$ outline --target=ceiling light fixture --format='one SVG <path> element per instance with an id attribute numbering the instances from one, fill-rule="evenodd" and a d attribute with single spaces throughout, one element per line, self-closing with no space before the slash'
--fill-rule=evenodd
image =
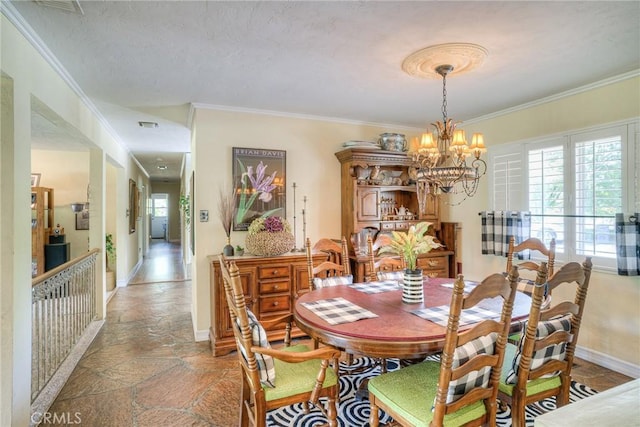
<path id="1" fill-rule="evenodd" d="M 158 128 L 159 126 L 157 122 L 141 121 L 138 122 L 140 127 L 149 128 Z"/>
<path id="2" fill-rule="evenodd" d="M 168 168 L 168 166 L 166 165 L 159 165 L 158 164 L 157 169 L 162 170 L 167 170 Z"/>
<path id="3" fill-rule="evenodd" d="M 469 146 L 463 129 L 456 129 L 457 125 L 447 114 L 447 92 L 446 87 L 447 77 L 456 69 L 452 63 L 464 64 L 462 72 L 469 71 L 479 64 L 486 54 L 486 50 L 479 45 L 457 44 L 438 45 L 415 53 L 405 60 L 402 68 L 410 74 L 422 77 L 433 75 L 424 65 L 433 66 L 432 71 L 443 78 L 442 120 L 432 123 L 435 132 L 428 131 L 423 134 L 418 146 L 410 154 L 413 162 L 418 170 L 416 183 L 420 211 L 424 212 L 426 205 L 426 195 L 431 192 L 438 194 L 453 194 L 464 193 L 465 199 L 474 195 L 477 191 L 479 180 L 486 172 L 486 162 L 480 158 L 486 151 L 483 134 L 474 132 Z M 438 65 L 428 61 L 416 61 L 416 56 L 426 51 L 431 55 L 438 51 L 437 60 L 451 59 L 450 63 L 445 62 Z M 468 59 L 464 58 L 465 49 L 478 55 L 470 55 Z M 467 159 L 472 159 L 468 164 Z"/>

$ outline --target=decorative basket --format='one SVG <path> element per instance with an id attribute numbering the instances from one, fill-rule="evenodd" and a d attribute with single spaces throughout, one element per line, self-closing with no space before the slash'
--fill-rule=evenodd
<path id="1" fill-rule="evenodd" d="M 262 231 L 262 232 L 247 235 L 245 244 L 247 252 L 257 256 L 269 256 L 280 255 L 290 251 L 294 248 L 295 244 L 294 236 L 289 232 L 284 231 L 274 232 Z"/>

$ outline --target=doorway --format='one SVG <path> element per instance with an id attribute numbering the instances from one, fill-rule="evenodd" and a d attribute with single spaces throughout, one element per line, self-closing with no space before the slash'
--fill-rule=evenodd
<path id="1" fill-rule="evenodd" d="M 168 226 L 168 193 L 154 193 L 151 197 L 151 239 L 157 239 L 168 240 L 167 226 Z"/>

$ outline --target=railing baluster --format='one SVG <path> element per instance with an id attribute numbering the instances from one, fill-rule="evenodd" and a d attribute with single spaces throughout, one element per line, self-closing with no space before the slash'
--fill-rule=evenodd
<path id="1" fill-rule="evenodd" d="M 53 270 L 33 279 L 32 284 L 32 370 L 31 401 L 35 400 L 73 348 L 87 327 L 96 318 L 95 303 L 95 272 L 98 250 L 94 249 L 86 254 L 60 266 Z"/>

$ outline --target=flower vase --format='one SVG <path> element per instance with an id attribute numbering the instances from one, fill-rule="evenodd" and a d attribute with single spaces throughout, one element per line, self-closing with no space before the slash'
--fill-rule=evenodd
<path id="1" fill-rule="evenodd" d="M 402 297 L 402 301 L 409 304 L 420 303 L 424 302 L 423 285 L 423 273 L 421 269 L 412 270 L 406 269 L 404 272 L 404 280 Z"/>
<path id="2" fill-rule="evenodd" d="M 230 239 L 228 236 L 227 240 L 227 244 L 223 247 L 223 255 L 226 256 L 233 256 L 234 254 L 234 248 L 230 243 Z"/>

